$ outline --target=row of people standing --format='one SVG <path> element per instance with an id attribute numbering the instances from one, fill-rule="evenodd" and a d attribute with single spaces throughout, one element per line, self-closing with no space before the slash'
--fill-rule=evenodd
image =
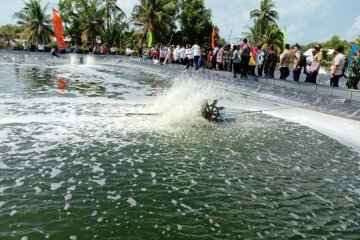
<path id="1" fill-rule="evenodd" d="M 155 47 L 149 49 L 145 49 L 143 53 L 144 58 L 156 59 L 160 64 L 169 63 L 181 64 L 186 65 L 185 71 L 191 66 L 195 66 L 196 71 L 202 68 L 214 69 L 222 71 L 232 71 L 235 77 L 247 78 L 248 75 L 255 75 L 255 70 L 257 66 L 257 76 L 264 76 L 270 78 L 275 78 L 275 71 L 277 66 L 279 66 L 280 75 L 280 79 L 286 80 L 290 74 L 290 65 L 293 67 L 292 72 L 293 80 L 299 82 L 302 71 L 306 76 L 305 82 L 316 83 L 318 75 L 323 59 L 320 43 L 315 45 L 311 55 L 307 57 L 301 52 L 301 47 L 296 43 L 291 49 L 289 44 L 286 44 L 283 53 L 279 56 L 280 62 L 278 62 L 278 57 L 276 49 L 274 45 L 270 45 L 266 47 L 258 45 L 254 47 L 250 47 L 246 38 L 240 43 L 232 47 L 229 45 L 224 46 L 219 45 L 214 48 L 201 48 L 198 44 L 182 46 L 163 46 L 159 48 Z M 344 48 L 340 46 L 335 49 L 335 55 L 331 69 L 330 84 L 334 87 L 339 87 L 339 80 L 344 74 L 345 67 L 347 66 L 344 54 L 343 55 Z M 353 84 L 347 84 L 353 88 L 357 87 L 357 80 L 352 80 Z M 356 74 L 351 74 L 352 79 L 356 79 Z"/>
<path id="2" fill-rule="evenodd" d="M 280 56 L 279 68 L 280 74 L 280 79 L 285 80 L 290 76 L 290 70 L 291 56 L 294 55 L 293 66 L 292 72 L 294 81 L 299 82 L 302 70 L 305 75 L 306 75 L 305 82 L 317 84 L 317 79 L 323 59 L 323 56 L 320 44 L 316 44 L 310 56 L 306 56 L 301 52 L 301 48 L 297 43 L 290 50 L 290 45 L 286 43 L 284 50 Z M 274 74 L 277 64 L 277 54 L 274 45 L 270 45 L 266 50 L 261 50 L 258 54 L 258 76 L 262 76 L 264 70 L 265 77 L 274 78 Z M 337 46 L 334 51 L 334 56 L 330 72 L 330 86 L 335 87 L 339 87 L 339 81 L 342 77 L 346 77 L 344 73 L 348 64 L 346 56 L 344 54 L 344 46 Z M 360 61 L 358 65 L 357 63 L 360 59 L 360 52 L 357 51 L 353 60 L 353 64 L 350 70 L 350 78 L 347 84 L 347 87 L 357 89 L 360 76 L 359 69 L 360 71 Z"/>

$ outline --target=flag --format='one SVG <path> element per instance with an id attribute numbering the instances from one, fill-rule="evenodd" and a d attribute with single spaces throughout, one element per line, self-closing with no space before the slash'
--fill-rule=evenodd
<path id="1" fill-rule="evenodd" d="M 148 41 L 148 47 L 151 48 L 152 46 L 153 40 L 153 36 L 152 31 L 149 30 L 147 35 Z"/>
<path id="2" fill-rule="evenodd" d="M 212 32 L 211 41 L 211 45 L 214 50 L 215 46 L 215 28 L 213 28 Z"/>
<path id="3" fill-rule="evenodd" d="M 54 30 L 56 37 L 58 45 L 59 50 L 61 46 L 64 46 L 64 49 L 66 49 L 66 43 L 64 42 L 63 35 L 63 31 L 62 20 L 60 15 L 58 11 L 54 9 L 53 10 L 53 22 Z"/>
<path id="4" fill-rule="evenodd" d="M 352 62 L 352 59 L 355 53 L 358 49 L 359 48 L 357 44 L 358 44 L 357 40 L 354 40 L 353 45 L 352 43 L 351 51 L 350 53 L 348 67 L 347 65 L 348 70 L 350 70 Z"/>
<path id="5" fill-rule="evenodd" d="M 285 48 L 285 45 L 287 42 L 288 33 L 287 32 L 286 26 L 284 26 L 283 38 L 284 46 Z"/>

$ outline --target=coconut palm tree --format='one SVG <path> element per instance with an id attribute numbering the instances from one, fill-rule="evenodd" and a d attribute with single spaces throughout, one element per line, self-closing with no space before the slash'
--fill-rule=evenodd
<path id="1" fill-rule="evenodd" d="M 86 42 L 90 41 L 92 48 L 96 42 L 96 37 L 104 34 L 104 20 L 106 16 L 106 9 L 103 4 L 102 0 L 80 0 L 80 4 L 79 7 L 77 15 L 76 13 L 76 17 L 81 23 L 82 36 L 81 34 L 82 41 Z"/>
<path id="2" fill-rule="evenodd" d="M 276 20 L 280 19 L 279 18 L 279 13 L 273 9 L 277 6 L 276 5 L 274 0 L 261 0 L 260 9 L 255 9 L 250 12 L 250 17 L 255 20 L 255 22 L 254 31 L 257 32 L 258 36 L 263 36 L 263 34 L 267 31 L 267 27 L 271 25 L 276 23 Z"/>
<path id="3" fill-rule="evenodd" d="M 268 27 L 265 34 L 263 36 L 262 40 L 263 48 L 267 48 L 268 46 L 273 45 L 275 46 L 275 49 L 278 53 L 278 55 L 281 51 L 284 45 L 284 37 L 283 33 L 276 23 Z"/>
<path id="4" fill-rule="evenodd" d="M 134 6 L 132 14 L 131 21 L 134 25 L 140 27 L 139 34 L 141 43 L 145 40 L 148 32 L 150 31 L 154 31 L 154 37 L 155 41 L 165 41 L 168 34 L 176 27 L 175 24 L 176 2 L 175 0 L 140 0 L 140 3 Z"/>
<path id="5" fill-rule="evenodd" d="M 21 33 L 22 37 L 26 38 L 28 42 L 35 44 L 48 42 L 53 32 L 51 28 L 51 20 L 50 15 L 46 13 L 48 4 L 43 8 L 42 7 L 40 1 L 42 0 L 30 0 L 28 1 L 24 1 L 25 7 L 18 12 L 14 13 L 14 18 L 18 19 L 17 23 L 24 29 Z"/>
<path id="6" fill-rule="evenodd" d="M 124 11 L 117 5 L 117 0 L 103 0 L 105 4 L 106 8 L 106 14 L 107 24 L 107 28 L 108 32 L 110 30 L 111 20 L 112 17 L 116 16 L 117 13 L 119 13 L 123 15 L 125 15 Z"/>

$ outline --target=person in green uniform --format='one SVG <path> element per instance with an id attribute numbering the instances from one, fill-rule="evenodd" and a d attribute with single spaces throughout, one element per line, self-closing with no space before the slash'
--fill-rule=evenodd
<path id="1" fill-rule="evenodd" d="M 350 71 L 350 75 L 346 84 L 348 87 L 349 88 L 358 89 L 358 84 L 360 80 L 360 50 L 357 50 L 354 57 L 353 58 Z"/>
<path id="2" fill-rule="evenodd" d="M 267 66 L 267 77 L 272 78 L 274 78 L 274 74 L 277 63 L 277 53 L 275 51 L 275 47 L 274 45 L 270 45 L 270 48 L 265 61 Z"/>

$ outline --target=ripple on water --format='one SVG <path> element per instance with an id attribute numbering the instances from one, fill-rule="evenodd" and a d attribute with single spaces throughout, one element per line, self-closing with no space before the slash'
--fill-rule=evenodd
<path id="1" fill-rule="evenodd" d="M 359 231 L 359 215 L 356 211 L 359 207 L 359 157 L 341 144 L 309 129 L 261 114 L 240 114 L 237 123 L 217 125 L 207 123 L 200 118 L 174 126 L 167 116 L 125 116 L 129 112 L 140 109 L 134 106 L 139 102 L 147 103 L 147 98 L 133 100 L 150 91 L 145 79 L 136 79 L 136 74 L 109 70 L 104 72 L 94 68 L 81 70 L 81 74 L 75 74 L 73 68 L 66 67 L 63 74 L 78 88 L 83 80 L 87 84 L 84 88 L 97 88 L 99 84 L 107 90 L 99 97 L 94 98 L 87 96 L 86 90 L 76 89 L 81 96 L 54 96 L 54 92 L 44 91 L 30 103 L 8 95 L 4 101 L 6 113 L 21 115 L 2 119 L 0 123 L 0 168 L 2 173 L 0 177 L 0 237 L 12 236 L 32 239 L 48 237 L 56 239 L 66 236 L 71 239 L 82 238 L 108 238 L 120 236 L 139 238 L 209 239 L 216 238 L 231 239 L 240 238 L 354 238 Z M 42 84 L 54 88 L 56 78 L 45 84 L 46 75 L 28 71 L 31 73 L 19 73 L 19 79 L 25 79 L 34 84 L 25 88 L 37 92 Z M 112 99 L 112 93 L 126 92 L 127 101 Z M 55 67 L 47 71 L 57 76 L 62 69 Z M 173 109 L 171 113 L 188 108 L 180 105 L 178 110 Z M 114 74 L 123 75 L 121 79 L 114 78 Z M 159 107 L 166 110 L 167 103 Z"/>

